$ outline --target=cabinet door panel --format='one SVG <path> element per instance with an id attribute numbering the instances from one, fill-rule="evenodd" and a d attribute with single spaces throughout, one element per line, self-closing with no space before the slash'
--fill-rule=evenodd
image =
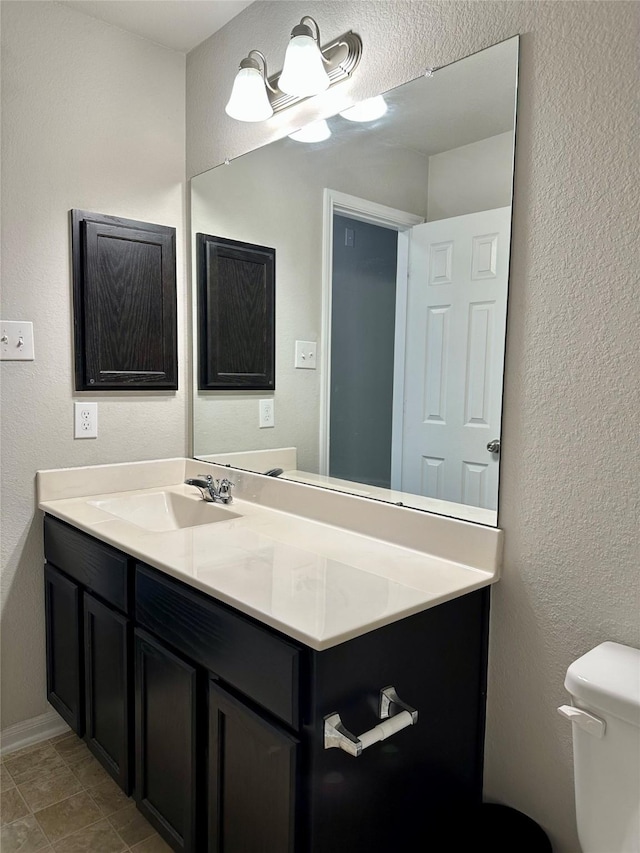
<path id="1" fill-rule="evenodd" d="M 86 722 L 86 738 L 88 746 L 126 793 L 130 794 L 130 704 L 129 699 L 130 663 L 129 621 L 85 592 L 84 600 L 85 688 Z"/>
<path id="2" fill-rule="evenodd" d="M 49 702 L 75 732 L 81 737 L 84 732 L 84 713 L 82 691 L 81 597 L 79 587 L 50 565 L 46 563 L 45 572 L 46 649 L 47 655 L 47 697 Z"/>
<path id="3" fill-rule="evenodd" d="M 197 680 L 195 668 L 163 647 L 144 632 L 136 629 L 135 636 L 136 728 L 136 783 L 135 797 L 141 811 L 175 850 L 191 853 L 198 850 L 198 808 L 196 787 L 198 743 L 197 720 Z"/>
<path id="4" fill-rule="evenodd" d="M 211 681 L 209 687 L 209 853 L 294 853 L 295 788 L 297 740 L 246 707 Z"/>

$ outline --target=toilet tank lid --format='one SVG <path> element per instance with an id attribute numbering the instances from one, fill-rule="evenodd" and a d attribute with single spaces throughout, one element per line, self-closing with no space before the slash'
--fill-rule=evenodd
<path id="1" fill-rule="evenodd" d="M 573 662 L 568 668 L 565 680 L 565 687 L 571 695 L 590 705 L 635 725 L 640 726 L 640 649 L 635 648 L 612 642 L 604 642 Z"/>

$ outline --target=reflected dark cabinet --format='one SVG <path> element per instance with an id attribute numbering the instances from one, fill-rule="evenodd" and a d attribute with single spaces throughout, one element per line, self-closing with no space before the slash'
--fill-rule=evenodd
<path id="1" fill-rule="evenodd" d="M 200 390 L 275 390 L 275 249 L 200 233 L 196 236 L 197 246 L 198 314 L 198 386 Z"/>
<path id="2" fill-rule="evenodd" d="M 136 746 L 136 801 L 140 810 L 175 850 L 193 853 L 203 849 L 199 845 L 200 819 L 197 786 L 197 761 L 203 745 L 199 743 L 198 683 L 196 668 L 142 631 L 135 631 Z"/>
<path id="3" fill-rule="evenodd" d="M 175 228 L 79 210 L 71 210 L 76 390 L 177 390 L 176 282 Z"/>

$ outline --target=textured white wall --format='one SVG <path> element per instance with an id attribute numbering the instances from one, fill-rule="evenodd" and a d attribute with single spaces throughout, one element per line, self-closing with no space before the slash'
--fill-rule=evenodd
<path id="1" fill-rule="evenodd" d="M 384 91 L 418 75 L 428 65 L 439 66 L 518 33 L 522 34 L 513 241 L 499 522 L 506 535 L 504 577 L 493 590 L 492 605 L 485 794 L 531 814 L 549 833 L 556 853 L 577 853 L 570 730 L 555 708 L 568 700 L 562 683 L 570 661 L 605 639 L 640 646 L 638 411 L 639 397 L 637 262 L 638 183 L 636 50 L 640 5 L 632 2 L 374 2 L 257 2 L 187 57 L 187 174 L 193 175 L 277 137 L 306 119 L 335 112 L 336 105 Z M 352 28 L 364 38 L 364 56 L 355 78 L 311 103 L 293 109 L 265 125 L 243 125 L 225 117 L 224 106 L 238 62 L 252 48 L 262 49 L 273 71 L 279 70 L 289 31 L 304 13 L 316 16 L 325 40 Z"/>
<path id="2" fill-rule="evenodd" d="M 428 222 L 435 220 L 509 206 L 511 202 L 513 169 L 513 132 L 507 132 L 434 155 L 429 158 L 428 186 Z"/>
<path id="3" fill-rule="evenodd" d="M 184 359 L 184 159 L 185 57 L 52 2 L 9 2 L 2 5 L 2 318 L 34 321 L 35 362 L 2 362 L 2 727 L 42 714 L 48 709 L 45 693 L 41 514 L 34 509 L 36 469 L 183 455 L 185 451 L 188 371 Z M 177 270 L 179 314 L 180 391 L 173 393 L 129 396 L 108 392 L 85 397 L 99 400 L 99 437 L 95 440 L 73 441 L 73 372 L 68 210 L 78 208 L 177 227 Z"/>

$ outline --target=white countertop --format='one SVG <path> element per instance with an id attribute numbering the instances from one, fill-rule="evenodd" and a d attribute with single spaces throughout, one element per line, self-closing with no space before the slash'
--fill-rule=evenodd
<path id="1" fill-rule="evenodd" d="M 499 560 L 485 567 L 471 566 L 416 549 L 274 508 L 238 496 L 228 508 L 240 517 L 190 528 L 153 532 L 113 516 L 89 502 L 164 491 L 177 493 L 197 502 L 202 501 L 197 489 L 182 484 L 183 474 L 194 477 L 192 460 L 181 460 L 184 464 L 179 479 L 165 467 L 164 479 L 174 480 L 140 489 L 115 492 L 114 485 L 122 481 L 113 478 L 112 466 L 97 466 L 93 469 L 65 469 L 54 472 L 39 472 L 39 509 L 224 602 L 316 650 L 320 651 L 402 618 L 494 583 L 499 577 Z M 312 489 L 293 483 L 269 484 L 268 489 Z M 246 494 L 257 475 L 246 475 L 238 490 Z M 106 488 L 101 493 L 87 494 L 87 481 Z M 94 475 L 100 467 L 107 479 Z M 303 503 L 312 504 L 307 490 Z M 500 539 L 500 530 L 487 531 Z M 84 485 L 71 488 L 64 482 Z M 82 470 L 92 474 L 82 478 Z M 464 537 L 464 521 L 459 532 Z M 74 491 L 81 494 L 67 498 Z"/>

